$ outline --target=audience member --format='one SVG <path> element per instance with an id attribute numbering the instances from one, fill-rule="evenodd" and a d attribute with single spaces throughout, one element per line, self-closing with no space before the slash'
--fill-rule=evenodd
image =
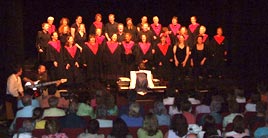
<path id="1" fill-rule="evenodd" d="M 130 105 L 128 114 L 124 114 L 120 117 L 124 120 L 128 127 L 141 127 L 142 125 L 143 119 L 141 115 L 140 114 L 140 106 L 139 104 L 135 102 L 136 103 L 133 103 Z"/>
<path id="2" fill-rule="evenodd" d="M 156 116 L 157 117 L 159 126 L 163 126 L 164 125 L 169 126 L 170 124 L 170 117 L 167 113 L 167 111 L 163 103 L 159 101 L 158 101 L 154 103 L 154 113 Z"/>
<path id="3" fill-rule="evenodd" d="M 23 121 L 23 123 L 22 128 L 19 129 L 17 133 L 13 135 L 13 138 L 32 138 L 32 131 L 34 128 L 34 127 L 31 121 L 27 119 Z"/>
<path id="4" fill-rule="evenodd" d="M 102 105 L 98 105 L 96 111 L 96 116 L 97 120 L 99 123 L 100 128 L 105 128 L 114 126 L 112 124 L 112 120 L 110 120 L 106 119 L 107 115 L 107 109 L 105 105 L 101 104 Z"/>
<path id="5" fill-rule="evenodd" d="M 266 117 L 265 123 L 267 124 L 263 127 L 258 128 L 254 133 L 254 137 L 257 138 L 264 138 L 268 137 L 268 118 Z"/>
<path id="6" fill-rule="evenodd" d="M 47 135 L 43 135 L 42 138 L 68 138 L 68 136 L 64 133 L 59 133 L 60 128 L 56 121 L 54 120 L 47 120 L 45 126 L 45 128 Z"/>
<path id="7" fill-rule="evenodd" d="M 112 132 L 106 137 L 109 138 L 132 138 L 132 135 L 129 135 L 129 132 L 127 124 L 120 118 L 117 118 L 114 122 L 113 120 L 113 125 Z"/>
<path id="8" fill-rule="evenodd" d="M 245 128 L 244 120 L 243 116 L 237 115 L 233 120 L 233 130 L 229 132 L 226 132 L 224 135 L 224 137 L 242 138 L 242 137 L 249 136 L 250 136 L 249 131 L 249 130 Z"/>
<path id="9" fill-rule="evenodd" d="M 79 98 L 79 102 L 77 114 L 79 116 L 90 116 L 93 120 L 96 117 L 94 111 L 94 110 L 90 104 L 91 100 L 90 102 L 90 98 L 89 93 L 85 92 L 81 93 L 80 92 Z"/>
<path id="10" fill-rule="evenodd" d="M 163 134 L 161 130 L 158 127 L 158 122 L 157 118 L 154 114 L 150 113 L 148 113 L 145 117 L 144 119 L 143 126 L 142 128 L 139 128 L 137 133 L 138 137 L 139 138 L 163 138 Z"/>
<path id="11" fill-rule="evenodd" d="M 64 116 L 66 115 L 64 110 L 62 109 L 57 108 L 57 107 L 59 100 L 57 97 L 53 96 L 48 99 L 49 108 L 44 110 L 44 115 L 42 116 L 47 117 L 59 117 Z"/>
<path id="12" fill-rule="evenodd" d="M 172 117 L 170 128 L 169 131 L 165 134 L 165 138 L 176 138 L 180 137 L 183 138 L 187 135 L 188 131 L 188 124 L 186 118 L 181 114 L 177 114 Z"/>
<path id="13" fill-rule="evenodd" d="M 239 113 L 239 107 L 238 103 L 235 102 L 237 101 L 230 101 L 228 104 L 230 114 L 224 117 L 223 120 L 223 128 L 225 128 L 228 124 L 233 122 L 233 119 L 238 115 L 242 115 L 243 117 L 243 115 Z"/>
<path id="14" fill-rule="evenodd" d="M 37 107 L 33 110 L 33 114 L 32 119 L 35 126 L 35 129 L 45 129 L 45 126 L 46 120 L 43 119 L 43 117 L 44 109 L 39 107 Z"/>
<path id="15" fill-rule="evenodd" d="M 196 120 L 195 116 L 191 113 L 191 103 L 189 101 L 185 101 L 181 103 L 181 107 L 182 113 L 185 117 L 187 119 L 187 123 L 190 124 L 196 124 Z"/>
<path id="16" fill-rule="evenodd" d="M 260 101 L 261 99 L 260 94 L 255 92 L 251 94 L 251 96 L 250 100 L 245 106 L 245 111 L 248 112 L 256 112 L 256 103 Z"/>
<path id="17" fill-rule="evenodd" d="M 89 121 L 87 127 L 86 132 L 81 133 L 78 137 L 79 138 L 104 138 L 104 135 L 102 134 L 97 134 L 99 129 L 100 128 L 99 123 L 96 119 L 93 119 Z"/>

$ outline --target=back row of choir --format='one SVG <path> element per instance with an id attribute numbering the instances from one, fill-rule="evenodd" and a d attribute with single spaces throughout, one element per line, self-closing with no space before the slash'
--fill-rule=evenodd
<path id="1" fill-rule="evenodd" d="M 194 76 L 212 75 L 221 77 L 223 75 L 224 63 L 226 59 L 228 48 L 226 39 L 223 35 L 223 31 L 221 27 L 217 28 L 216 35 L 209 40 L 205 26 L 198 24 L 195 16 L 190 17 L 191 23 L 188 28 L 179 24 L 177 17 L 172 17 L 172 23 L 167 27 L 162 27 L 157 16 L 153 17 L 153 24 L 149 25 L 146 16 L 142 17 L 141 22 L 137 27 L 133 25 L 131 17 L 126 19 L 126 27 L 121 23 L 115 22 L 115 16 L 112 14 L 109 15 L 109 22 L 105 25 L 101 22 L 102 18 L 101 14 L 96 14 L 95 20 L 90 27 L 89 31 L 89 35 L 87 35 L 85 24 L 82 23 L 82 17 L 78 15 L 75 22 L 70 28 L 68 18 L 62 18 L 57 33 L 55 25 L 53 25 L 54 17 L 48 17 L 48 22 L 42 24 L 42 30 L 38 32 L 36 40 L 36 46 L 38 50 L 38 56 L 40 64 L 45 64 L 49 70 L 52 79 L 68 78 L 70 83 L 78 83 L 87 80 L 115 80 L 121 76 L 129 76 L 129 71 L 136 70 L 137 65 L 141 62 L 146 63 L 148 69 L 153 70 L 155 76 L 161 79 L 168 80 L 189 75 L 189 68 L 193 66 L 193 72 Z"/>

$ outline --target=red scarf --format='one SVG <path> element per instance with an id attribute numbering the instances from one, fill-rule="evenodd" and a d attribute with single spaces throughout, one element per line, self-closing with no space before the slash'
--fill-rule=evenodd
<path id="1" fill-rule="evenodd" d="M 159 43 L 157 44 L 161 52 L 164 56 L 166 56 L 169 46 L 168 42 L 167 44 L 166 42 L 163 46 L 161 43 Z"/>
<path id="2" fill-rule="evenodd" d="M 139 42 L 139 45 L 144 55 L 147 53 L 151 45 L 149 42 L 145 43 Z"/>
<path id="3" fill-rule="evenodd" d="M 103 24 L 104 23 L 100 22 L 95 21 L 95 22 L 92 23 L 94 24 L 96 28 L 98 28 L 102 29 Z"/>
<path id="4" fill-rule="evenodd" d="M 207 40 L 208 36 L 207 34 L 203 34 L 203 42 L 205 42 Z"/>
<path id="5" fill-rule="evenodd" d="M 197 22 L 195 25 L 191 24 L 189 26 L 191 32 L 193 33 L 199 25 Z"/>
<path id="6" fill-rule="evenodd" d="M 222 43 L 225 38 L 226 37 L 222 36 L 215 35 L 214 38 L 219 45 L 222 44 Z"/>
<path id="7" fill-rule="evenodd" d="M 48 29 L 48 33 L 51 34 L 54 32 L 55 32 L 56 28 L 55 25 L 51 25 Z"/>
<path id="8" fill-rule="evenodd" d="M 60 41 L 58 40 L 56 41 L 49 41 L 48 44 L 54 48 L 58 53 L 60 53 L 61 45 Z"/>
<path id="9" fill-rule="evenodd" d="M 162 27 L 161 28 L 161 24 L 158 24 L 157 26 L 153 24 L 151 24 L 152 29 L 153 29 L 157 36 L 159 36 L 160 32 Z"/>
<path id="10" fill-rule="evenodd" d="M 96 43 L 93 45 L 91 45 L 91 44 L 87 42 L 85 43 L 88 47 L 93 53 L 95 56 L 97 54 L 98 48 L 98 43 Z"/>
<path id="11" fill-rule="evenodd" d="M 105 37 L 102 35 L 101 36 L 97 36 L 95 37 L 96 41 L 99 45 L 102 44 L 103 41 Z"/>
<path id="12" fill-rule="evenodd" d="M 128 54 L 132 51 L 132 47 L 134 46 L 134 42 L 132 41 L 131 41 L 128 43 L 124 41 L 122 43 L 125 50 L 125 53 Z"/>
<path id="13" fill-rule="evenodd" d="M 107 45 L 111 53 L 113 54 L 118 46 L 118 42 L 113 43 L 109 41 L 108 40 Z"/>
<path id="14" fill-rule="evenodd" d="M 72 58 L 74 58 L 77 50 L 77 46 L 75 45 L 71 47 L 65 46 L 66 49 Z"/>
<path id="15" fill-rule="evenodd" d="M 170 24 L 169 26 L 174 35 L 176 35 L 181 26 L 180 24 L 175 24 L 177 25 Z"/>

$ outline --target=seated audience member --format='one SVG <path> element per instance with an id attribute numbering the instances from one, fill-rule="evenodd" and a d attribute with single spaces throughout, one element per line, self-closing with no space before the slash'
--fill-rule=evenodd
<path id="1" fill-rule="evenodd" d="M 55 94 L 57 89 L 55 85 L 52 85 L 48 87 L 48 95 L 43 95 L 41 99 L 40 100 L 40 107 L 45 108 L 49 108 L 49 106 L 50 108 L 49 103 L 48 99 L 53 96 L 55 96 Z M 66 109 L 69 107 L 69 100 L 64 98 L 65 97 L 57 97 L 59 98 L 58 102 L 57 107 L 61 108 Z"/>
<path id="2" fill-rule="evenodd" d="M 45 126 L 45 128 L 47 135 L 43 135 L 42 138 L 68 138 L 68 136 L 64 133 L 59 133 L 60 128 L 56 121 L 54 120 L 47 120 Z"/>
<path id="3" fill-rule="evenodd" d="M 139 128 L 137 132 L 138 138 L 163 138 L 163 134 L 161 130 L 158 127 L 158 122 L 157 118 L 154 114 L 150 113 L 149 113 L 145 116 L 142 128 Z"/>
<path id="4" fill-rule="evenodd" d="M 214 120 L 215 118 L 215 123 L 217 124 L 221 124 L 223 119 L 221 113 L 220 115 L 221 107 L 221 103 L 217 101 L 215 101 L 213 100 L 210 105 L 210 109 L 211 111 L 210 115 L 213 116 Z"/>
<path id="5" fill-rule="evenodd" d="M 266 108 L 264 104 L 260 102 L 259 101 L 256 105 L 256 111 L 257 111 L 256 115 L 252 116 L 248 118 L 244 118 L 246 119 L 246 122 L 248 122 L 248 125 L 250 129 L 251 131 L 252 129 L 254 126 L 254 124 L 258 123 L 262 123 L 265 122 L 265 118 L 266 116 L 265 111 L 266 113 Z"/>
<path id="6" fill-rule="evenodd" d="M 31 103 L 32 106 L 35 107 L 40 107 L 40 104 L 38 100 L 36 99 L 34 99 L 32 98 Z M 27 95 L 32 97 L 33 96 L 31 95 L 35 92 L 31 89 L 29 88 L 25 90 L 24 95 Z M 21 99 L 19 99 L 17 104 L 17 108 L 19 109 L 24 107 L 24 106 Z"/>
<path id="7" fill-rule="evenodd" d="M 128 99 L 128 103 L 126 105 L 122 105 L 119 110 L 119 116 L 123 115 L 124 114 L 128 114 L 129 112 L 129 108 L 131 104 L 135 102 L 135 100 L 132 100 Z M 141 106 L 139 112 L 141 116 L 144 116 L 144 110 Z"/>
<path id="8" fill-rule="evenodd" d="M 106 119 L 107 115 L 107 109 L 105 105 L 101 104 L 102 105 L 98 105 L 96 109 L 96 116 L 97 120 L 99 123 L 100 128 L 103 128 L 112 127 L 112 120 L 110 120 Z"/>
<path id="9" fill-rule="evenodd" d="M 170 124 L 170 117 L 167 113 L 167 111 L 163 103 L 159 101 L 157 102 L 155 102 L 154 105 L 154 113 L 156 116 L 157 117 L 159 126 L 163 126 L 164 125 L 169 126 Z"/>
<path id="10" fill-rule="evenodd" d="M 123 119 L 124 121 L 127 125 L 129 127 L 141 127 L 142 125 L 143 119 L 141 115 L 140 114 L 140 105 L 137 103 L 132 103 L 129 108 L 129 110 L 128 114 L 123 114 L 121 117 L 122 121 Z"/>
<path id="11" fill-rule="evenodd" d="M 76 100 L 74 100 L 70 103 L 69 107 L 69 111 L 68 109 L 69 113 L 67 115 L 60 119 L 60 122 L 61 128 L 84 128 L 86 125 L 85 120 L 81 117 L 77 115 L 76 114 L 78 107 L 78 102 L 77 104 Z"/>
<path id="12" fill-rule="evenodd" d="M 260 94 L 261 98 L 261 102 L 265 103 L 266 105 L 268 102 L 268 94 L 267 85 L 263 82 L 262 82 L 257 85 L 257 89 Z"/>
<path id="13" fill-rule="evenodd" d="M 188 102 L 189 100 L 192 105 L 197 105 L 201 103 L 199 99 L 197 98 L 198 96 L 197 92 L 194 91 L 190 91 L 189 94 Z"/>
<path id="14" fill-rule="evenodd" d="M 93 119 L 95 118 L 95 115 L 94 110 L 90 104 L 89 93 L 85 92 L 83 94 L 82 92 L 80 96 L 79 97 L 79 101 L 77 115 L 80 116 L 90 116 L 92 120 Z"/>
<path id="15" fill-rule="evenodd" d="M 256 112 L 256 103 L 260 101 L 261 99 L 260 94 L 258 93 L 252 93 L 251 96 L 250 100 L 245 106 L 245 112 Z"/>
<path id="16" fill-rule="evenodd" d="M 59 100 L 57 97 L 53 96 L 48 99 L 49 108 L 44 110 L 44 115 L 42 116 L 47 117 L 59 117 L 64 116 L 66 115 L 64 110 L 57 108 L 57 107 Z"/>
<path id="17" fill-rule="evenodd" d="M 268 117 L 266 117 L 265 122 L 266 125 L 263 127 L 259 127 L 254 133 L 254 138 L 264 138 L 268 137 Z"/>
<path id="18" fill-rule="evenodd" d="M 175 103 L 171 106 L 169 106 L 169 115 L 172 116 L 176 114 L 182 114 L 181 107 L 181 102 L 185 100 L 187 100 L 187 96 L 184 94 L 180 94 L 176 96 L 174 102 Z"/>
<path id="19" fill-rule="evenodd" d="M 100 128 L 99 123 L 96 119 L 93 119 L 89 121 L 87 127 L 86 132 L 82 133 L 77 137 L 79 138 L 104 138 L 104 134 L 97 134 L 99 129 Z"/>
<path id="20" fill-rule="evenodd" d="M 179 137 L 183 138 L 187 136 L 186 135 L 188 134 L 188 124 L 186 118 L 181 114 L 177 114 L 173 116 L 171 122 L 169 131 L 165 134 L 165 138 L 177 138 Z"/>
<path id="21" fill-rule="evenodd" d="M 188 124 L 196 124 L 196 120 L 195 116 L 191 113 L 191 103 L 189 101 L 185 101 L 181 103 L 181 107 L 182 113 L 185 117 L 187 121 Z"/>
<path id="22" fill-rule="evenodd" d="M 239 113 L 239 104 L 235 102 L 237 101 L 230 101 L 228 104 L 228 106 L 230 114 L 224 117 L 223 120 L 223 128 L 225 128 L 228 124 L 233 122 L 233 119 L 238 115 L 242 115 L 243 117 L 243 115 Z"/>
<path id="23" fill-rule="evenodd" d="M 147 92 L 149 88 L 153 88 L 154 86 L 152 79 L 153 79 L 151 71 L 147 70 L 146 69 L 145 63 L 140 63 L 138 67 L 139 71 L 131 71 L 130 74 L 130 80 L 131 80 L 129 88 L 131 89 L 135 89 L 135 90 L 138 94 L 145 95 Z"/>
<path id="24" fill-rule="evenodd" d="M 211 98 L 209 94 L 206 94 L 202 99 L 202 101 L 200 105 L 196 106 L 195 110 L 195 114 L 197 115 L 201 113 L 210 113 L 211 111 L 210 110 L 210 106 Z"/>
<path id="25" fill-rule="evenodd" d="M 202 126 L 202 131 L 198 133 L 198 137 L 203 138 L 205 133 L 207 133 L 215 135 L 221 136 L 221 131 L 217 129 L 216 123 L 214 117 L 210 115 L 207 115 L 204 120 L 204 124 Z"/>
<path id="26" fill-rule="evenodd" d="M 234 91 L 236 98 L 236 102 L 239 103 L 246 103 L 246 99 L 244 95 L 244 90 L 240 88 L 236 88 Z"/>
<path id="27" fill-rule="evenodd" d="M 28 118 L 32 117 L 34 108 L 31 103 L 31 96 L 27 95 L 26 95 L 22 97 L 22 102 L 24 107 L 21 109 L 17 111 L 15 118 L 11 124 L 9 128 L 9 131 L 12 132 L 14 131 L 16 122 L 16 119 L 20 117 L 30 117 Z"/>
<path id="28" fill-rule="evenodd" d="M 43 117 L 44 109 L 39 107 L 38 107 L 33 110 L 33 114 L 32 118 L 33 122 L 35 125 L 35 129 L 44 129 L 45 127 L 46 120 L 43 119 Z"/>
<path id="29" fill-rule="evenodd" d="M 31 121 L 27 119 L 23 121 L 23 123 L 22 128 L 19 129 L 17 133 L 13 135 L 13 138 L 32 138 L 32 131 L 34 128 L 34 127 Z"/>
<path id="30" fill-rule="evenodd" d="M 112 131 L 107 137 L 108 138 L 132 138 L 132 135 L 129 135 L 129 132 L 128 127 L 124 121 L 125 120 L 120 119 L 122 118 L 118 118 L 113 122 L 113 126 Z"/>
<path id="31" fill-rule="evenodd" d="M 249 130 L 245 128 L 244 119 L 242 116 L 239 115 L 237 116 L 233 119 L 233 130 L 229 132 L 226 132 L 224 135 L 224 137 L 228 137 L 241 138 L 246 136 L 250 136 L 249 131 Z"/>
<path id="32" fill-rule="evenodd" d="M 105 99 L 104 97 L 105 100 L 104 101 L 107 108 L 107 115 L 110 116 L 117 116 L 118 114 L 118 108 L 116 104 L 115 105 L 115 100 L 113 95 L 111 94 L 106 94 Z"/>

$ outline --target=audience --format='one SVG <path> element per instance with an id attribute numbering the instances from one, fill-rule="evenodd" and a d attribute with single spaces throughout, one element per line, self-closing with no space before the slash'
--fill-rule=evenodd
<path id="1" fill-rule="evenodd" d="M 103 128 L 112 127 L 112 120 L 110 120 L 106 119 L 107 115 L 107 110 L 106 106 L 102 104 L 103 105 L 98 105 L 96 111 L 96 116 L 98 123 L 99 121 L 100 128 Z"/>
<path id="2" fill-rule="evenodd" d="M 31 133 L 34 128 L 33 123 L 29 120 L 27 119 L 23 121 L 23 125 L 22 128 L 19 129 L 17 133 L 13 135 L 13 138 L 32 138 L 32 133 Z"/>
<path id="3" fill-rule="evenodd" d="M 95 117 L 95 115 L 94 110 L 90 104 L 90 102 L 91 102 L 89 98 L 90 98 L 89 93 L 85 92 L 81 93 L 80 92 L 79 101 L 77 115 L 80 116 L 90 116 L 93 120 Z"/>
<path id="4" fill-rule="evenodd" d="M 87 127 L 86 131 L 85 132 L 80 134 L 78 137 L 79 138 L 104 138 L 104 135 L 102 134 L 98 134 L 99 127 L 100 129 L 99 122 L 95 119 L 93 119 L 89 121 Z"/>
<path id="5" fill-rule="evenodd" d="M 170 124 L 170 117 L 167 113 L 167 111 L 163 103 L 159 101 L 158 101 L 154 103 L 154 111 L 153 111 L 156 116 L 157 117 L 159 126 L 163 126 L 164 125 L 169 126 Z"/>
<path id="6" fill-rule="evenodd" d="M 111 131 L 110 135 L 107 136 L 107 138 L 132 138 L 132 135 L 129 135 L 129 132 L 127 124 L 120 118 L 117 118 L 113 123 L 112 133 Z"/>
<path id="7" fill-rule="evenodd" d="M 45 129 L 45 126 L 46 120 L 43 119 L 43 117 L 44 109 L 39 107 L 38 107 L 33 110 L 33 114 L 32 118 L 33 122 L 35 125 L 35 129 Z"/>
<path id="8" fill-rule="evenodd" d="M 256 103 L 260 101 L 261 101 L 261 97 L 259 93 L 254 92 L 254 93 L 251 94 L 250 100 L 245 106 L 245 111 L 248 112 L 256 112 Z"/>
<path id="9" fill-rule="evenodd" d="M 115 100 L 113 95 L 108 93 L 108 94 L 105 95 L 104 101 L 107 108 L 107 115 L 110 116 L 117 116 L 118 114 L 118 108 L 116 104 L 115 105 Z"/>
<path id="10" fill-rule="evenodd" d="M 158 127 L 158 122 L 157 118 L 154 114 L 150 113 L 149 113 L 145 116 L 142 128 L 139 128 L 137 133 L 138 137 L 139 138 L 163 138 L 163 134 L 161 130 Z"/>
<path id="11" fill-rule="evenodd" d="M 235 102 L 237 101 L 230 101 L 228 104 L 230 114 L 224 117 L 223 120 L 223 128 L 224 128 L 230 123 L 232 123 L 234 118 L 238 115 L 242 115 L 243 114 L 239 113 L 239 104 Z"/>
<path id="12" fill-rule="evenodd" d="M 136 103 L 133 103 L 130 105 L 128 114 L 124 114 L 121 116 L 122 120 L 124 120 L 128 127 L 141 127 L 142 125 L 143 119 L 141 115 L 140 114 L 140 106 L 139 104 L 135 102 Z"/>
<path id="13" fill-rule="evenodd" d="M 62 109 L 57 108 L 57 107 L 59 100 L 57 97 L 53 96 L 48 99 L 49 108 L 44 110 L 44 115 L 42 116 L 47 117 L 61 117 L 66 115 L 64 110 Z"/>
<path id="14" fill-rule="evenodd" d="M 165 134 L 165 138 L 175 138 L 180 137 L 184 138 L 188 133 L 188 124 L 186 118 L 185 119 L 184 115 L 180 114 L 177 114 L 173 116 L 171 122 L 169 131 Z"/>
<path id="15" fill-rule="evenodd" d="M 191 113 L 191 106 L 192 106 L 190 102 L 189 101 L 185 101 L 181 103 L 181 107 L 182 113 L 185 117 L 187 121 L 188 124 L 196 124 L 196 120 L 195 116 Z"/>
<path id="16" fill-rule="evenodd" d="M 206 135 L 213 135 L 211 134 L 221 136 L 221 132 L 218 128 L 217 130 L 216 122 L 213 116 L 209 115 L 208 114 L 205 118 L 204 123 L 202 126 L 202 130 L 199 134 L 198 132 L 198 137 L 203 138 L 204 136 L 204 134 L 209 133 Z"/>
<path id="17" fill-rule="evenodd" d="M 242 138 L 242 137 L 249 136 L 250 136 L 249 131 L 249 130 L 245 128 L 244 120 L 243 116 L 237 115 L 233 120 L 233 130 L 229 132 L 226 132 L 224 135 L 224 137 Z"/>
<path id="18" fill-rule="evenodd" d="M 51 120 L 47 120 L 45 126 L 45 128 L 47 135 L 43 135 L 42 138 L 68 138 L 68 137 L 65 133 L 61 133 L 59 132 L 60 128 L 56 121 L 52 119 Z"/>
<path id="19" fill-rule="evenodd" d="M 257 138 L 264 138 L 268 137 L 268 117 L 266 117 L 265 122 L 266 125 L 263 127 L 259 127 L 254 133 L 254 137 Z"/>

